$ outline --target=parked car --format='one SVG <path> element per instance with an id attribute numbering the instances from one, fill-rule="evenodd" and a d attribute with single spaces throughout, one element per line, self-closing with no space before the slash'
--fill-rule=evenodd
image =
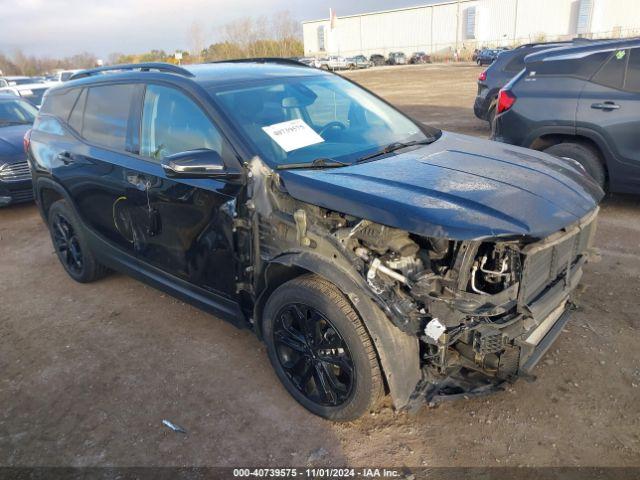
<path id="1" fill-rule="evenodd" d="M 410 58 L 409 61 L 410 64 L 422 64 L 431 63 L 431 59 L 429 55 L 428 55 L 424 52 L 414 52 Z"/>
<path id="2" fill-rule="evenodd" d="M 57 82 L 63 82 L 67 81 L 76 73 L 82 71 L 82 69 L 72 69 L 68 70 L 61 70 L 54 73 L 54 74 L 47 78 L 48 81 Z"/>
<path id="3" fill-rule="evenodd" d="M 313 57 L 303 57 L 297 60 L 299 61 L 299 62 L 312 67 L 316 68 L 320 68 L 321 67 L 321 63 L 317 58 Z"/>
<path id="4" fill-rule="evenodd" d="M 0 92 L 11 93 L 22 98 L 27 100 L 37 107 L 40 107 L 45 93 L 52 85 L 56 85 L 58 82 L 50 83 L 22 83 L 13 85 L 8 87 L 0 88 Z"/>
<path id="5" fill-rule="evenodd" d="M 24 76 L 6 76 L 3 78 L 7 81 L 8 85 L 8 86 L 12 86 L 28 84 L 34 83 L 34 81 L 32 77 Z"/>
<path id="6" fill-rule="evenodd" d="M 37 114 L 36 108 L 26 101 L 13 95 L 0 94 L 0 207 L 33 200 L 33 192 L 29 167 L 23 145 L 24 137 L 34 121 Z"/>
<path id="7" fill-rule="evenodd" d="M 486 393 L 531 371 L 562 330 L 569 316 L 569 300 L 587 256 L 602 191 L 575 163 L 542 153 L 446 132 L 415 122 L 378 97 L 340 76 L 300 65 L 264 60 L 179 67 L 167 63 L 92 69 L 50 90 L 26 143 L 39 208 L 48 225 L 56 253 L 68 275 L 81 283 L 96 280 L 115 268 L 256 332 L 263 339 L 275 372 L 291 395 L 311 412 L 333 420 L 352 420 L 372 409 L 388 391 L 397 409 L 451 395 L 460 397 Z"/>
<path id="8" fill-rule="evenodd" d="M 544 51 L 525 57 L 525 69 L 500 91 L 493 136 L 498 141 L 532 148 L 579 162 L 600 185 L 616 192 L 640 193 L 640 70 L 640 39 L 601 42 Z"/>
<path id="9" fill-rule="evenodd" d="M 384 56 L 380 54 L 372 54 L 369 58 L 370 62 L 375 66 L 381 66 L 386 65 L 386 60 Z"/>
<path id="10" fill-rule="evenodd" d="M 500 52 L 499 50 L 495 49 L 483 49 L 478 53 L 476 58 L 476 62 L 479 66 L 488 65 L 492 64 L 497 58 Z"/>
<path id="11" fill-rule="evenodd" d="M 387 64 L 392 65 L 403 65 L 407 64 L 407 60 L 406 55 L 402 52 L 392 52 L 388 55 Z"/>
<path id="12" fill-rule="evenodd" d="M 502 87 L 507 84 L 509 80 L 523 69 L 525 65 L 524 58 L 528 55 L 532 53 L 555 48 L 569 46 L 575 43 L 586 43 L 591 40 L 578 38 L 571 41 L 561 42 L 532 43 L 520 46 L 512 50 L 502 52 L 490 66 L 479 75 L 478 80 L 478 90 L 474 105 L 474 113 L 479 119 L 488 121 L 491 126 L 495 116 L 498 93 Z"/>
<path id="13" fill-rule="evenodd" d="M 357 55 L 357 56 L 346 58 L 347 62 L 350 68 L 360 69 L 364 69 L 373 66 L 373 63 L 369 60 L 363 55 Z"/>
<path id="14" fill-rule="evenodd" d="M 346 58 L 339 56 L 331 56 L 319 60 L 320 68 L 327 70 L 334 71 L 341 70 L 345 70 L 349 68 L 351 64 L 347 60 Z"/>

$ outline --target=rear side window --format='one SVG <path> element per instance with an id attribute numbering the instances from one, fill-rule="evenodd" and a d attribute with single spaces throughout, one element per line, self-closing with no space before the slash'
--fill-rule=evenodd
<path id="1" fill-rule="evenodd" d="M 524 59 L 527 54 L 518 54 L 508 61 L 504 68 L 504 71 L 517 73 L 518 72 L 525 68 L 525 64 Z"/>
<path id="2" fill-rule="evenodd" d="M 82 125 L 85 106 L 86 105 L 87 89 L 83 89 L 70 115 L 68 123 L 76 132 L 81 133 L 82 131 Z"/>
<path id="3" fill-rule="evenodd" d="M 529 68 L 535 71 L 537 75 L 551 75 L 568 76 L 586 79 L 590 79 L 609 56 L 611 52 L 597 52 L 585 57 L 564 59 L 560 58 L 556 60 L 550 60 L 537 62 Z"/>
<path id="4" fill-rule="evenodd" d="M 592 79 L 592 82 L 616 89 L 622 89 L 624 80 L 628 53 L 626 50 L 620 50 L 613 53 L 609 59 Z"/>
<path id="5" fill-rule="evenodd" d="M 134 85 L 105 85 L 88 88 L 81 135 L 91 142 L 119 150 L 125 150 L 128 120 L 136 89 Z"/>
<path id="6" fill-rule="evenodd" d="M 54 115 L 63 120 L 67 120 L 72 109 L 81 90 L 76 88 L 60 92 L 56 91 L 51 91 L 45 96 L 45 100 L 40 110 L 41 113 Z M 41 89 L 40 95 L 41 97 L 46 89 Z"/>
<path id="7" fill-rule="evenodd" d="M 628 67 L 625 85 L 625 89 L 632 92 L 636 92 L 640 93 L 640 48 L 630 49 L 629 54 Z"/>

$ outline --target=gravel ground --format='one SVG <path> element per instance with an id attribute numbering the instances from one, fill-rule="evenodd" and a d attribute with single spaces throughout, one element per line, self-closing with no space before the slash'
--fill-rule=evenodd
<path id="1" fill-rule="evenodd" d="M 264 347 L 250 334 L 118 273 L 96 283 L 81 286 L 68 278 L 58 263 L 45 228 L 33 204 L 0 210 L 0 465 L 227 466 L 293 465 L 482 466 L 640 466 L 640 321 L 637 310 L 640 293 L 640 205 L 637 197 L 613 197 L 604 200 L 596 243 L 602 258 L 587 267 L 578 298 L 579 308 L 552 351 L 536 370 L 537 382 L 521 382 L 494 396 L 424 408 L 415 414 L 394 413 L 389 407 L 353 423 L 336 425 L 310 415 L 287 394 L 272 371 Z M 487 137 L 487 125 L 473 117 L 472 106 L 478 67 L 429 65 L 380 68 L 347 74 L 418 119 L 446 129 Z M 175 433 L 162 425 L 163 418 L 185 427 L 186 434 Z"/>

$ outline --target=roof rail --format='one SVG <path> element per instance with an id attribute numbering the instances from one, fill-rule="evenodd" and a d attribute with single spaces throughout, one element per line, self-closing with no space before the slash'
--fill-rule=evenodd
<path id="1" fill-rule="evenodd" d="M 184 68 L 174 64 L 159 62 L 146 62 L 148 63 L 126 64 L 99 67 L 80 71 L 74 74 L 69 78 L 71 80 L 92 76 L 97 74 L 111 71 L 134 70 L 147 71 L 154 70 L 162 72 L 174 73 L 188 77 L 192 77 L 195 75 Z"/>
<path id="2" fill-rule="evenodd" d="M 308 67 L 308 65 L 293 59 L 288 58 L 274 57 L 256 57 L 254 58 L 245 58 L 233 59 L 214 61 L 209 63 L 269 63 L 291 65 L 306 67 Z"/>

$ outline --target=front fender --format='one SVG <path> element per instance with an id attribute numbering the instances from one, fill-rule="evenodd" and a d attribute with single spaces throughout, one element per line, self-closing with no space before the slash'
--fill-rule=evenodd
<path id="1" fill-rule="evenodd" d="M 394 325 L 367 293 L 367 287 L 361 278 L 346 271 L 342 268 L 317 255 L 307 252 L 301 252 L 281 255 L 272 260 L 270 264 L 277 264 L 289 267 L 297 267 L 316 274 L 333 283 L 347 296 L 362 319 L 374 343 L 389 389 L 394 405 L 398 409 L 405 407 L 422 376 L 420 366 L 419 343 L 417 337 L 404 333 Z"/>

